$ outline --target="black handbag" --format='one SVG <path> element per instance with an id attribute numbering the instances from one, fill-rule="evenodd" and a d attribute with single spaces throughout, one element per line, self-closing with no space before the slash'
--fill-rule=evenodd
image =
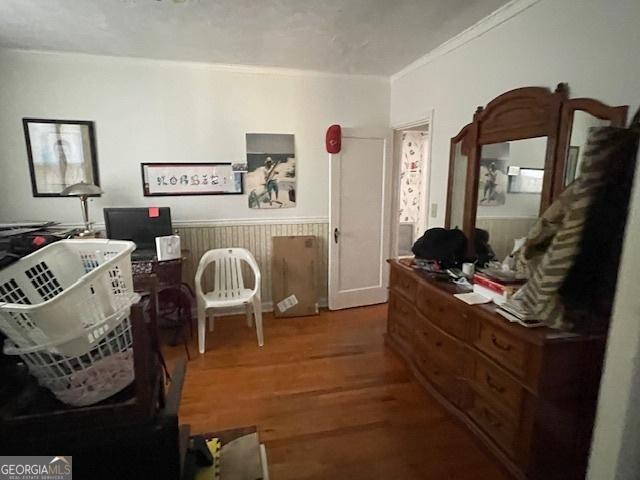
<path id="1" fill-rule="evenodd" d="M 439 262 L 442 268 L 446 268 L 459 267 L 464 260 L 467 241 L 466 237 L 462 231 L 457 229 L 431 228 L 426 231 L 413 245 L 412 250 L 417 259 L 435 260 Z"/>

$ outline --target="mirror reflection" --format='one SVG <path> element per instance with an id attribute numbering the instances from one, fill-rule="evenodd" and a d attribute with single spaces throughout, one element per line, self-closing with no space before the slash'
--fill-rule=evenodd
<path id="1" fill-rule="evenodd" d="M 462 139 L 453 146 L 454 155 L 452 169 L 451 173 L 452 177 L 451 191 L 450 220 L 450 228 L 463 228 L 464 206 L 468 157 L 462 151 Z"/>
<path id="2" fill-rule="evenodd" d="M 483 260 L 481 253 L 487 248 L 487 257 L 492 257 L 491 253 L 495 254 L 493 259 L 501 262 L 513 251 L 516 240 L 525 237 L 538 218 L 540 207 L 547 143 L 546 136 L 500 143 L 483 145 L 481 151 L 476 222 L 476 251 L 479 256 L 479 260 Z"/>
<path id="3" fill-rule="evenodd" d="M 577 178 L 584 152 L 584 148 L 589 133 L 589 129 L 593 127 L 610 125 L 610 120 L 602 119 L 596 117 L 584 111 L 576 110 L 573 113 L 572 127 L 565 166 L 564 181 L 564 186 L 567 186 Z"/>

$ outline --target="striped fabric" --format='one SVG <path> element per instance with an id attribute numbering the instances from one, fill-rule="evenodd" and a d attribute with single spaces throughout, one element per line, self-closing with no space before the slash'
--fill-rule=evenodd
<path id="1" fill-rule="evenodd" d="M 579 250 L 582 234 L 589 207 L 598 188 L 603 184 L 611 154 L 615 148 L 615 142 L 611 142 L 611 137 L 617 129 L 613 127 L 594 127 L 590 131 L 579 176 L 548 209 L 528 235 L 524 252 L 529 273 L 529 281 L 507 303 L 507 307 L 523 313 L 528 317 L 538 319 L 550 327 L 566 330 L 573 327 L 564 317 L 562 304 L 559 299 L 558 291 L 569 271 Z"/>

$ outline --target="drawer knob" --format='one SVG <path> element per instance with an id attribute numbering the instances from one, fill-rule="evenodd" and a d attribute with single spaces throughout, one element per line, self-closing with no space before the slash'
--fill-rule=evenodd
<path id="1" fill-rule="evenodd" d="M 507 352 L 512 350 L 512 346 L 507 344 L 507 345 L 500 343 L 494 333 L 493 335 L 492 333 L 491 338 L 493 345 L 499 349 Z"/>
<path id="2" fill-rule="evenodd" d="M 496 392 L 501 394 L 505 392 L 505 388 L 498 385 L 497 385 L 489 374 L 487 374 L 486 377 L 486 382 L 490 389 Z"/>
<path id="3" fill-rule="evenodd" d="M 442 342 L 440 341 L 436 341 L 435 343 L 436 347 L 442 347 Z"/>

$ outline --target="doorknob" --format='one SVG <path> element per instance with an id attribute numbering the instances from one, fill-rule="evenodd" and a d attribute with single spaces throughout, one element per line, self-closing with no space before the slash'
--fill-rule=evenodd
<path id="1" fill-rule="evenodd" d="M 338 228 L 335 228 L 334 231 L 334 242 L 337 243 L 338 243 L 339 238 L 340 234 L 340 232 Z"/>

